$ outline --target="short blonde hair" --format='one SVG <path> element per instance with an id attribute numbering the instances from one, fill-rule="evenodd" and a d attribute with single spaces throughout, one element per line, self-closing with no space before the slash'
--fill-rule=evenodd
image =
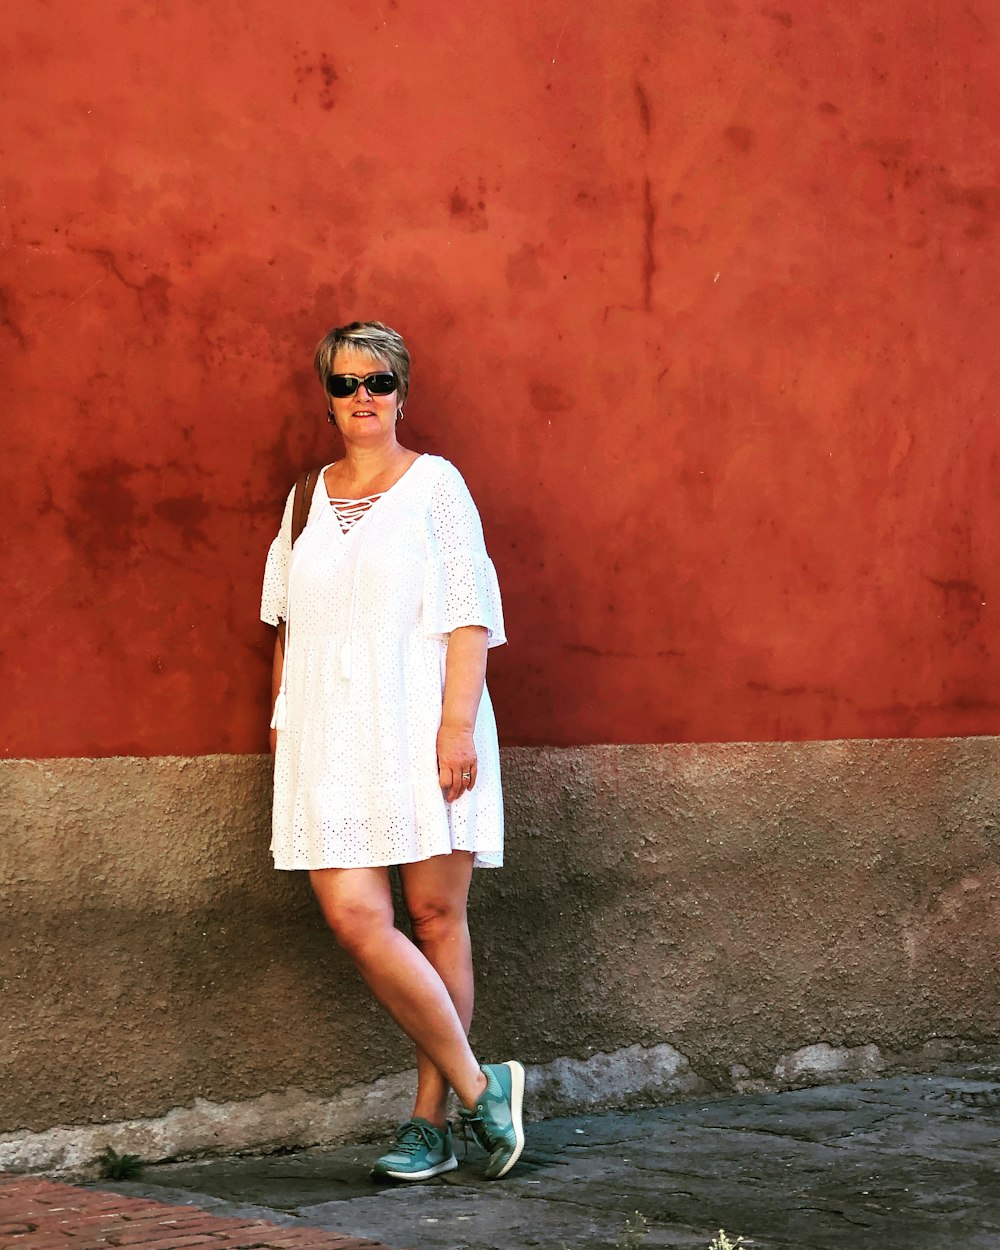
<path id="1" fill-rule="evenodd" d="M 325 393 L 328 381 L 334 371 L 334 360 L 339 350 L 350 349 L 370 357 L 374 363 L 387 363 L 396 377 L 400 403 L 404 402 L 409 390 L 410 357 L 402 336 L 394 330 L 379 321 L 357 321 L 344 326 L 332 328 L 321 339 L 315 351 L 314 365 Z"/>

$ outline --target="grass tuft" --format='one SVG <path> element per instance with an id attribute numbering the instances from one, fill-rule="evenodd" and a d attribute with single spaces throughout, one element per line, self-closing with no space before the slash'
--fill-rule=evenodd
<path id="1" fill-rule="evenodd" d="M 616 1239 L 614 1250 L 638 1250 L 645 1238 L 648 1230 L 648 1222 L 641 1212 L 637 1211 L 631 1216 L 627 1218 L 624 1227 Z M 734 1240 L 728 1237 L 724 1230 L 720 1229 L 718 1235 L 709 1245 L 708 1250 L 738 1250 L 753 1243 L 738 1235 Z M 562 1250 L 570 1250 L 563 1242 Z"/>
<path id="2" fill-rule="evenodd" d="M 717 1237 L 713 1239 L 707 1250 L 738 1250 L 739 1247 L 745 1244 L 745 1240 L 742 1236 L 738 1236 L 735 1240 L 730 1239 L 727 1235 L 724 1230 L 720 1229 Z"/>
<path id="3" fill-rule="evenodd" d="M 637 1250 L 645 1238 L 647 1230 L 647 1219 L 637 1210 L 632 1216 L 627 1218 L 624 1228 L 619 1234 L 615 1243 L 615 1250 Z"/>
<path id="4" fill-rule="evenodd" d="M 145 1165 L 143 1160 L 138 1155 L 126 1153 L 118 1154 L 109 1144 L 98 1157 L 100 1178 L 118 1181 L 139 1179 Z"/>

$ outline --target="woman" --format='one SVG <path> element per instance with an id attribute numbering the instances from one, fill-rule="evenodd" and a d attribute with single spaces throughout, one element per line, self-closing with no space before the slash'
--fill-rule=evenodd
<path id="1" fill-rule="evenodd" d="M 272 850 L 276 868 L 307 870 L 326 921 L 378 1000 L 416 1045 L 418 1082 L 412 1118 L 397 1130 L 395 1144 L 374 1166 L 375 1177 L 423 1180 L 457 1166 L 445 1105 L 450 1088 L 456 1092 L 462 1118 L 488 1152 L 487 1177 L 505 1176 L 523 1151 L 523 1069 L 518 1062 L 479 1065 L 466 1039 L 473 1011 L 473 974 L 466 908 L 473 866 L 502 865 L 503 821 L 495 721 L 484 683 L 488 648 L 506 642 L 499 591 L 474 504 L 458 471 L 443 458 L 415 453 L 398 443 L 396 429 L 408 391 L 410 358 L 401 336 L 379 322 L 357 322 L 329 331 L 318 346 L 314 362 L 346 454 L 320 473 L 301 535 L 292 543 L 293 490 L 267 561 L 261 617 L 279 627 L 274 660 L 272 739 L 275 767 Z M 388 866 L 398 864 L 413 940 L 394 927 Z"/>

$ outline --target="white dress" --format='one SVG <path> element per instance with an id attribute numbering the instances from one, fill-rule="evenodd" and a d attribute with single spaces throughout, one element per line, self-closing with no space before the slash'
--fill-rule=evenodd
<path id="1" fill-rule="evenodd" d="M 499 589 L 476 507 L 457 468 L 442 458 L 424 454 L 343 534 L 320 475 L 305 527 L 291 549 L 292 491 L 288 497 L 280 530 L 268 553 L 260 618 L 273 625 L 286 620 L 284 679 L 275 710 L 277 733 L 271 849 L 276 869 L 379 866 L 412 862 L 456 850 L 474 851 L 476 867 L 500 867 L 503 859 L 503 814 L 496 725 L 488 692 L 484 689 L 473 734 L 478 760 L 476 786 L 448 804 L 437 781 L 436 738 L 440 723 L 448 634 L 462 625 L 486 626 L 490 648 L 506 642 Z"/>

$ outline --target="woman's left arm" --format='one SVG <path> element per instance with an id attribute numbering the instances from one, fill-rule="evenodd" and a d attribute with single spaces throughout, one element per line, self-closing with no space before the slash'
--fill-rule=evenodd
<path id="1" fill-rule="evenodd" d="M 477 759 L 473 734 L 485 681 L 488 639 L 488 630 L 485 626 L 469 625 L 454 629 L 448 636 L 441 722 L 437 737 L 437 758 L 440 784 L 446 801 L 451 802 L 467 789 L 472 789 L 476 781 Z M 471 774 L 463 780 L 463 772 Z"/>

